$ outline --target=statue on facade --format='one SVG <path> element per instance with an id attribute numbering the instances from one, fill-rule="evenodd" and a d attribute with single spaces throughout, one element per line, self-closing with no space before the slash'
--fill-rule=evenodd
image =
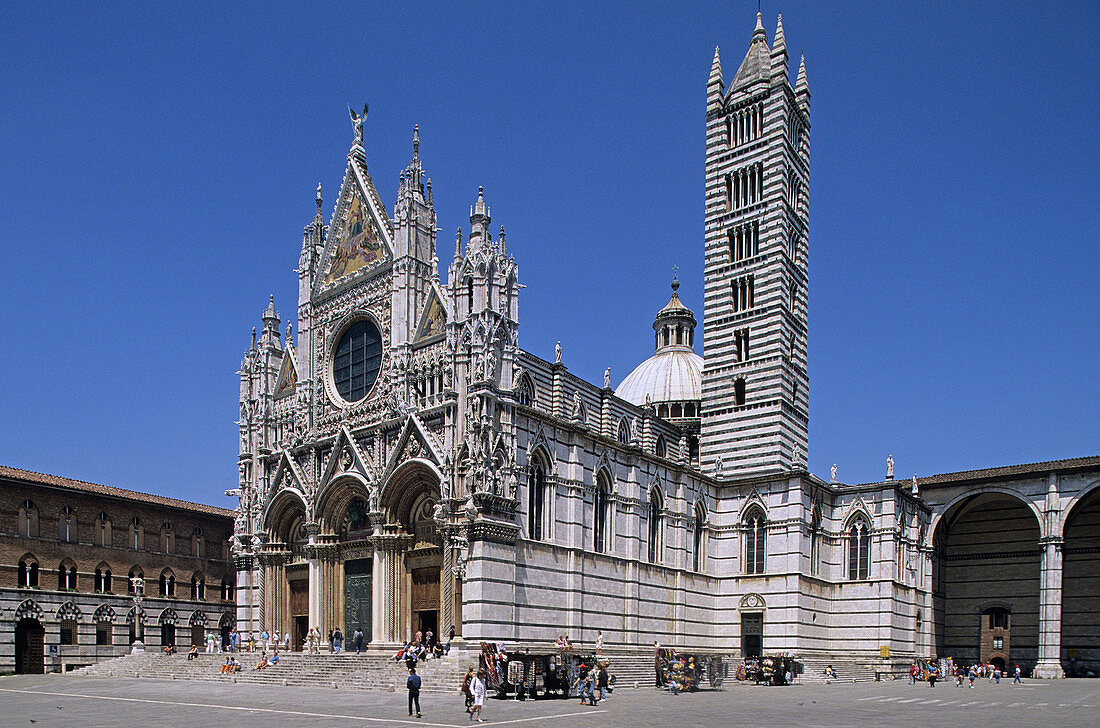
<path id="1" fill-rule="evenodd" d="M 562 347 L 559 339 L 555 346 L 555 363 L 561 364 L 562 360 Z"/>
<path id="2" fill-rule="evenodd" d="M 579 391 L 573 391 L 572 414 L 572 418 L 575 420 L 582 420 L 582 400 Z"/>
<path id="3" fill-rule="evenodd" d="M 912 476 L 911 487 L 911 491 L 913 495 L 918 495 L 918 488 L 917 477 L 915 474 Z"/>
<path id="4" fill-rule="evenodd" d="M 604 374 L 604 388 L 611 388 L 611 367 L 606 367 Z"/>
<path id="5" fill-rule="evenodd" d="M 830 471 L 830 483 L 837 483 L 837 465 L 833 464 Z"/>
<path id="6" fill-rule="evenodd" d="M 368 104 L 365 103 L 361 114 L 354 111 L 349 104 L 349 116 L 353 122 L 355 135 L 355 143 L 361 145 L 363 137 L 363 124 L 368 111 Z"/>
<path id="7" fill-rule="evenodd" d="M 894 477 L 894 460 L 891 453 L 888 457 L 886 461 L 886 478 L 891 481 Z"/>

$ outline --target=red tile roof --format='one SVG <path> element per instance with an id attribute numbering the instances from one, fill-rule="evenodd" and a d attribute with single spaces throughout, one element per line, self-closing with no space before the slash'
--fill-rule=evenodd
<path id="1" fill-rule="evenodd" d="M 964 481 L 994 479 L 1084 468 L 1100 468 L 1100 455 L 1076 458 L 1007 466 L 947 473 L 918 478 L 918 487 L 942 485 Z"/>
<path id="2" fill-rule="evenodd" d="M 157 495 L 142 493 L 125 489 L 82 481 L 4 466 L 0 466 L 0 477 L 32 483 L 73 489 L 93 493 L 123 498 L 207 514 L 233 518 L 234 511 L 212 506 Z"/>

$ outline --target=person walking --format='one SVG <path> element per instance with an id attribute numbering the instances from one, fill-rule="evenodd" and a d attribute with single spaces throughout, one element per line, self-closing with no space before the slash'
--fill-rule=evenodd
<path id="1" fill-rule="evenodd" d="M 471 709 L 471 720 L 475 720 L 478 722 L 485 722 L 482 716 L 482 710 L 487 691 L 487 686 L 485 681 L 486 677 L 484 670 L 478 670 L 471 683 L 471 692 L 473 697 L 473 701 Z M 474 717 L 476 713 L 476 720 Z"/>
<path id="2" fill-rule="evenodd" d="M 361 651 L 363 639 L 364 635 L 360 628 L 356 627 L 353 633 L 353 641 L 356 653 L 359 654 Z"/>
<path id="3" fill-rule="evenodd" d="M 599 701 L 603 701 L 606 697 L 606 693 L 609 687 L 609 676 L 606 665 L 605 663 L 599 663 L 599 668 L 597 674 L 596 684 L 599 695 Z"/>
<path id="4" fill-rule="evenodd" d="M 468 714 L 472 712 L 473 696 L 471 689 L 472 682 L 475 677 L 474 667 L 470 665 L 463 679 L 460 690 L 464 697 L 465 706 L 465 710 Z"/>
<path id="5" fill-rule="evenodd" d="M 410 668 L 407 680 L 409 717 L 413 715 L 414 704 L 416 717 L 421 718 L 421 709 L 419 701 L 419 697 L 421 685 L 421 680 L 420 676 L 416 674 L 415 668 Z"/>
<path id="6" fill-rule="evenodd" d="M 1020 666 L 1016 663 L 1014 671 L 1014 677 L 1013 684 L 1022 684 L 1021 675 L 1021 670 Z"/>
<path id="7" fill-rule="evenodd" d="M 343 650 L 343 635 L 338 626 L 333 630 L 332 637 L 332 642 L 334 653 L 341 653 Z"/>

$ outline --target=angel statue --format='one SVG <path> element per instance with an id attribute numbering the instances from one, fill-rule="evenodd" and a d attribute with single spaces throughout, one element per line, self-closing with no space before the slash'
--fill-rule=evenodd
<path id="1" fill-rule="evenodd" d="M 365 103 L 361 114 L 354 111 L 354 110 L 349 104 L 349 115 L 354 124 L 355 136 L 355 143 L 362 145 L 362 134 L 363 124 L 368 111 L 368 104 Z"/>

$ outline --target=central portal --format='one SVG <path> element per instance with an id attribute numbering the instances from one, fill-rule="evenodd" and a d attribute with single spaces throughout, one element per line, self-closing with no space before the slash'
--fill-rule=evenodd
<path id="1" fill-rule="evenodd" d="M 440 584 L 440 571 L 437 567 L 415 569 L 412 573 L 412 599 L 413 625 L 426 636 L 429 631 L 438 636 L 439 632 L 438 619 Z"/>
<path id="2" fill-rule="evenodd" d="M 356 629 L 362 630 L 364 643 L 370 643 L 372 636 L 373 563 L 373 559 L 356 559 L 344 562 L 345 586 L 345 637 L 350 641 Z"/>

